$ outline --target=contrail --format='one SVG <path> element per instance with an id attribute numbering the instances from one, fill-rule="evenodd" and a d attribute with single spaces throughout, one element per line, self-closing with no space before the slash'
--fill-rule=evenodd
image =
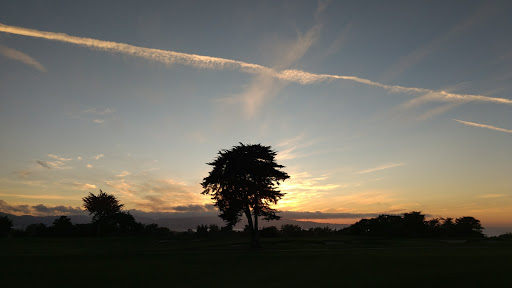
<path id="1" fill-rule="evenodd" d="M 364 174 L 373 172 L 383 170 L 388 169 L 405 165 L 405 163 L 393 163 L 389 164 L 386 164 L 382 165 L 372 168 L 356 172 L 356 174 Z"/>
<path id="2" fill-rule="evenodd" d="M 485 128 L 498 131 L 509 133 L 512 133 L 512 130 L 510 130 L 493 126 L 491 125 L 482 124 L 471 122 L 464 121 L 455 119 L 452 119 L 460 123 L 471 126 Z"/>
<path id="3" fill-rule="evenodd" d="M 28 55 L 22 52 L 10 48 L 3 45 L 0 45 L 0 54 L 8 58 L 19 61 L 35 68 L 42 72 L 46 72 L 46 70 L 42 64 Z"/>
<path id="4" fill-rule="evenodd" d="M 119 53 L 147 59 L 167 64 L 173 64 L 175 63 L 198 68 L 220 70 L 237 70 L 248 73 L 255 74 L 266 74 L 276 78 L 304 85 L 337 80 L 345 80 L 352 81 L 371 86 L 382 88 L 390 92 L 397 93 L 420 94 L 429 94 L 428 100 L 447 102 L 490 102 L 502 104 L 512 104 L 512 100 L 504 98 L 496 98 L 478 95 L 449 93 L 445 91 L 439 91 L 428 89 L 385 84 L 367 79 L 351 76 L 323 74 L 316 74 L 294 69 L 277 71 L 271 68 L 256 64 L 229 59 L 184 53 L 157 49 L 140 47 L 122 43 L 72 36 L 62 33 L 48 32 L 13 26 L 5 25 L 0 23 L 0 32 L 58 41 L 87 47 L 100 50 Z"/>

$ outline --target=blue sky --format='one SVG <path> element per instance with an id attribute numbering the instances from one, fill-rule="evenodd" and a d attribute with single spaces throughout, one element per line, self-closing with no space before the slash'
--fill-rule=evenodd
<path id="1" fill-rule="evenodd" d="M 418 209 L 435 217 L 475 216 L 486 224 L 511 224 L 512 206 L 510 172 L 512 168 L 512 37 L 512 5 L 504 1 L 385 1 L 280 1 L 138 2 L 132 1 L 52 2 L 8 1 L 0 3 L 0 132 L 2 136 L 0 175 L 0 197 L 3 211 L 37 214 L 31 207 L 37 205 L 79 207 L 85 194 L 102 189 L 119 197 L 128 208 L 150 211 L 176 211 L 175 207 L 210 204 L 199 185 L 217 151 L 243 142 L 270 145 L 279 152 L 278 161 L 292 177 L 280 187 L 287 194 L 277 206 L 280 210 L 343 213 L 338 223 L 354 222 L 345 215 L 371 213 L 402 213 Z"/>

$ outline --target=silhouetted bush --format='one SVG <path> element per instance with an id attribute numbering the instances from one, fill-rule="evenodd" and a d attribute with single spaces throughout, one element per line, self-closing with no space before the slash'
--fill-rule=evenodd
<path id="1" fill-rule="evenodd" d="M 49 231 L 52 236 L 58 236 L 62 237 L 71 236 L 74 234 L 74 226 L 71 222 L 71 219 L 66 216 L 60 216 L 60 217 L 56 219 L 50 227 L 50 231 Z"/>
<path id="2" fill-rule="evenodd" d="M 285 224 L 281 226 L 281 233 L 285 236 L 289 237 L 290 236 L 297 236 L 301 235 L 302 231 L 303 231 L 301 227 L 297 225 L 289 224 Z"/>
<path id="3" fill-rule="evenodd" d="M 397 237 L 423 237 L 427 236 L 432 237 L 483 237 L 480 221 L 472 217 L 464 217 L 458 218 L 453 222 L 453 218 L 425 220 L 425 216 L 419 212 L 414 211 L 409 213 L 405 213 L 401 216 L 395 215 L 379 215 L 378 217 L 369 219 L 362 219 L 345 229 L 349 234 L 356 235 L 378 236 Z"/>
<path id="4" fill-rule="evenodd" d="M 277 227 L 273 226 L 267 226 L 269 227 L 265 227 L 260 230 L 260 234 L 262 237 L 266 237 L 268 238 L 273 237 L 277 237 L 278 235 L 278 231 Z"/>
<path id="5" fill-rule="evenodd" d="M 497 238 L 500 240 L 503 240 L 512 241 L 512 234 L 511 232 L 507 232 L 509 233 L 502 234 L 496 237 Z"/>
<path id="6" fill-rule="evenodd" d="M 28 236 L 35 237 L 48 236 L 49 234 L 49 230 L 47 226 L 45 224 L 41 223 L 36 223 L 38 224 L 31 224 L 26 227 L 25 231 L 27 235 Z"/>

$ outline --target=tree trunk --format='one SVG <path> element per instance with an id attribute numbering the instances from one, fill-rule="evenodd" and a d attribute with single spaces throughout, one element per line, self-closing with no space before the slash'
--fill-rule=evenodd
<path id="1" fill-rule="evenodd" d="M 258 227 L 258 212 L 256 209 L 254 212 L 254 228 L 253 244 L 253 248 L 260 248 L 259 230 Z"/>
<path id="2" fill-rule="evenodd" d="M 258 221 L 257 212 L 255 211 L 254 210 L 252 214 L 251 212 L 250 207 L 247 205 L 245 210 L 244 211 L 246 215 L 248 222 L 249 229 L 251 236 L 251 247 L 255 248 L 259 248 L 260 246 L 259 240 Z M 253 220 L 252 215 L 253 213 L 254 215 L 254 222 Z"/>
<path id="3" fill-rule="evenodd" d="M 251 237 L 251 246 L 254 241 L 254 227 L 252 219 L 252 217 L 249 206 L 247 205 L 244 211 L 247 219 L 248 220 L 248 224 Z"/>

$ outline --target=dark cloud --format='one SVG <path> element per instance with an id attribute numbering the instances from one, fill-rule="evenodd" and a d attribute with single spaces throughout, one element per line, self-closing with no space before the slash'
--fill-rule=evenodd
<path id="1" fill-rule="evenodd" d="M 5 202 L 6 201 L 0 200 L 0 212 L 2 212 L 12 214 L 29 214 L 31 210 L 29 206 L 30 205 L 10 205 Z"/>
<path id="2" fill-rule="evenodd" d="M 40 205 L 32 206 L 32 208 L 36 211 L 42 213 L 48 213 L 50 211 L 45 205 L 39 204 Z"/>
<path id="3" fill-rule="evenodd" d="M 356 218 L 377 217 L 384 213 L 325 213 L 317 211 L 316 212 L 306 211 L 281 211 L 279 215 L 280 215 L 284 218 L 291 219 L 337 219 Z"/>
<path id="4" fill-rule="evenodd" d="M 280 215 L 284 218 L 291 219 L 343 219 L 366 218 L 373 218 L 383 214 L 388 215 L 403 215 L 403 213 L 397 213 L 403 210 L 394 210 L 392 211 L 388 211 L 380 213 L 325 213 L 317 211 L 316 212 L 306 211 L 281 211 L 279 215 Z M 430 214 L 425 214 L 426 217 L 430 217 Z"/>
<path id="5" fill-rule="evenodd" d="M 218 217 L 218 210 L 206 210 L 211 208 L 206 205 L 197 205 L 203 208 L 199 211 L 190 211 L 198 208 L 194 207 L 187 211 L 174 212 L 143 211 L 135 209 L 130 209 L 129 212 L 136 217 L 141 217 L 155 219 L 176 218 L 199 217 Z M 178 206 L 174 207 L 161 207 L 168 210 L 173 209 L 177 207 L 187 207 L 185 206 Z"/>
<path id="6" fill-rule="evenodd" d="M 46 206 L 42 204 L 37 205 L 30 207 L 38 214 L 54 215 L 59 214 L 71 214 L 75 215 L 84 213 L 85 212 L 78 207 L 64 206 L 56 206 L 52 207 Z"/>
<path id="7" fill-rule="evenodd" d="M 49 169 L 51 168 L 46 161 L 38 160 L 36 160 L 36 163 L 45 168 Z"/>
<path id="8" fill-rule="evenodd" d="M 215 210 L 215 207 L 211 204 L 207 204 L 203 205 L 186 205 L 170 207 L 171 209 L 169 210 L 174 210 L 178 212 L 204 212 L 211 211 Z"/>
<path id="9" fill-rule="evenodd" d="M 11 205 L 0 199 L 0 212 L 18 215 L 22 214 L 27 215 L 47 216 L 58 215 L 64 215 L 62 214 L 71 215 L 83 215 L 87 213 L 78 207 L 64 206 L 48 206 L 41 204 L 36 205 L 32 206 L 26 205 Z"/>

